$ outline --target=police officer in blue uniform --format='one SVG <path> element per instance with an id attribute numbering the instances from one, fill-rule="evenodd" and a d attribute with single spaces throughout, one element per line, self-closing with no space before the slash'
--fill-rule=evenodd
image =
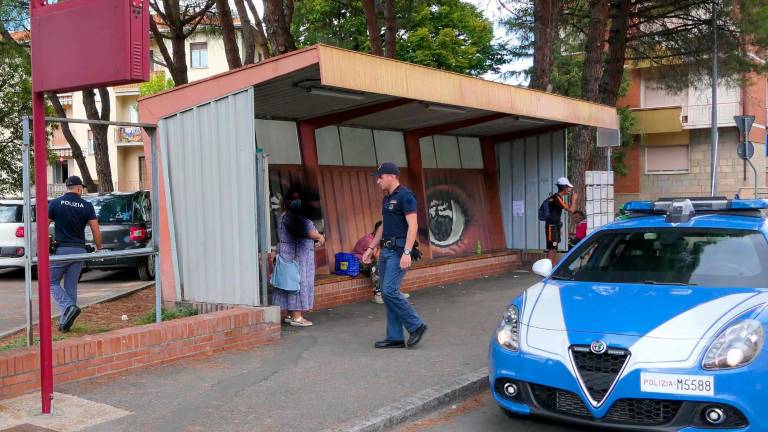
<path id="1" fill-rule="evenodd" d="M 387 193 L 383 200 L 382 217 L 383 224 L 376 230 L 375 236 L 363 256 L 363 263 L 370 263 L 375 248 L 382 247 L 379 259 L 380 282 L 382 295 L 387 312 L 387 330 L 386 339 L 375 343 L 375 348 L 398 348 L 413 347 L 418 344 L 427 329 L 426 325 L 400 291 L 400 286 L 406 271 L 412 264 L 411 254 L 417 237 L 417 202 L 414 193 L 399 183 L 399 168 L 393 163 L 388 162 L 381 165 L 372 175 L 377 179 L 377 184 Z M 403 326 L 408 331 L 409 337 L 407 342 L 404 337 Z"/>
<path id="2" fill-rule="evenodd" d="M 80 197 L 84 191 L 82 180 L 76 176 L 71 176 L 65 182 L 68 192 L 59 198 L 53 200 L 49 203 L 48 212 L 49 223 L 55 222 L 55 250 L 54 255 L 86 254 L 85 227 L 90 226 L 97 251 L 102 248 L 102 240 L 97 217 L 93 205 Z M 68 332 L 81 312 L 77 304 L 77 286 L 84 262 L 73 262 L 71 263 L 56 263 L 51 265 L 50 269 L 51 289 L 52 295 L 60 307 L 61 313 L 59 331 Z"/>

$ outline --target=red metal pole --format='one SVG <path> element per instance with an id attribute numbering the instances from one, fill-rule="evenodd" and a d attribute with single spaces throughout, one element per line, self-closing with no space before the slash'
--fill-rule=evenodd
<path id="1" fill-rule="evenodd" d="M 51 414 L 51 409 L 53 389 L 52 334 L 50 280 L 49 257 L 48 221 L 46 143 L 47 145 L 44 96 L 43 92 L 33 92 L 33 133 L 35 157 L 36 217 L 38 269 L 39 318 L 41 382 L 42 414 Z"/>

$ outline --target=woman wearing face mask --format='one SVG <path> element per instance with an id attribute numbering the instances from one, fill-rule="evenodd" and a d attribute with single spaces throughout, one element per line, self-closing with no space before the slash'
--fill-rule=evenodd
<path id="1" fill-rule="evenodd" d="M 321 246 L 325 244 L 325 238 L 316 229 L 314 225 L 302 212 L 303 204 L 300 191 L 293 191 L 286 194 L 284 202 L 284 211 L 278 219 L 278 237 L 279 241 L 277 251 L 284 259 L 294 260 L 298 263 L 300 276 L 300 288 L 298 292 L 287 292 L 275 287 L 273 294 L 273 304 L 279 306 L 282 311 L 288 311 L 284 322 L 292 326 L 301 327 L 311 326 L 312 322 L 303 317 L 303 313 L 312 309 L 314 300 L 315 262 L 315 242 Z"/>

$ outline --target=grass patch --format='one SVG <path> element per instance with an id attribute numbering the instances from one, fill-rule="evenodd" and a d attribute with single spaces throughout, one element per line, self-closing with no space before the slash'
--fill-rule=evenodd
<path id="1" fill-rule="evenodd" d="M 26 336 L 23 335 L 13 339 L 5 345 L 0 346 L 0 352 L 8 351 L 19 348 L 23 348 L 27 346 Z M 53 341 L 57 341 L 64 340 L 66 336 L 60 335 L 53 337 Z M 38 337 L 33 338 L 33 345 L 39 345 L 40 341 Z"/>
<path id="2" fill-rule="evenodd" d="M 199 312 L 194 308 L 190 306 L 184 306 L 171 309 L 162 308 L 162 320 L 166 321 L 198 315 Z M 140 325 L 155 323 L 156 317 L 156 309 L 153 308 L 152 310 L 139 317 L 136 322 Z"/>

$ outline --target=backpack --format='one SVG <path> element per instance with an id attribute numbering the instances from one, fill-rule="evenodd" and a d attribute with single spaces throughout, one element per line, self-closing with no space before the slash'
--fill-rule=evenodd
<path id="1" fill-rule="evenodd" d="M 549 201 L 553 195 L 549 195 L 541 204 L 538 211 L 538 220 L 541 221 L 545 222 L 549 220 L 550 214 Z"/>

